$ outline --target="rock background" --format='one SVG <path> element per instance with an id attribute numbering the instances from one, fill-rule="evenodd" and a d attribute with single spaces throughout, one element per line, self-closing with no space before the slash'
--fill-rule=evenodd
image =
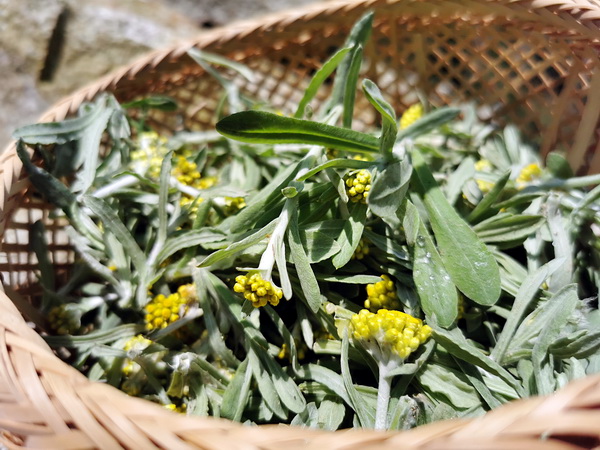
<path id="1" fill-rule="evenodd" d="M 230 22 L 308 3 L 315 0 L 51 0 L 0 0 L 0 152 L 6 146 L 14 129 L 34 121 L 57 100 L 153 49 L 165 47 L 176 42 L 193 36 L 203 28 L 221 26 Z"/>

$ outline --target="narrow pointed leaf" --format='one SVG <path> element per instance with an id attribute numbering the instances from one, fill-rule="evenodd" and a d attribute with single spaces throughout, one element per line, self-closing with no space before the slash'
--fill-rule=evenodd
<path id="1" fill-rule="evenodd" d="M 498 199 L 510 177 L 510 171 L 508 171 L 498 180 L 492 188 L 482 199 L 468 216 L 467 221 L 471 223 L 476 223 L 487 214 L 489 214 L 491 207 L 496 201 Z"/>
<path id="2" fill-rule="evenodd" d="M 391 106 L 383 97 L 381 92 L 375 83 L 368 79 L 365 79 L 362 84 L 363 90 L 368 100 L 382 116 L 382 131 L 379 139 L 380 143 L 380 153 L 389 160 L 391 157 L 392 149 L 398 132 L 398 128 L 395 113 Z"/>
<path id="3" fill-rule="evenodd" d="M 352 54 L 347 54 L 341 64 L 336 74 L 328 108 L 329 111 L 336 106 L 343 104 L 350 67 L 352 63 Z M 374 12 L 367 12 L 355 23 L 346 40 L 344 47 L 348 47 L 353 48 L 359 45 L 365 46 L 371 34 Z"/>
<path id="4" fill-rule="evenodd" d="M 292 143 L 312 145 L 316 145 L 343 150 L 367 153 L 377 152 L 379 145 L 378 138 L 364 133 L 311 121 L 292 118 L 262 111 L 244 111 L 228 116 L 217 123 L 216 128 L 221 134 L 232 139 L 244 142 L 270 144 Z"/>
<path id="5" fill-rule="evenodd" d="M 397 218 L 398 210 L 407 192 L 412 172 L 412 167 L 407 159 L 399 161 L 394 161 L 386 165 L 384 169 L 375 176 L 368 198 L 368 205 L 372 212 L 385 220 L 393 223 Z"/>
<path id="6" fill-rule="evenodd" d="M 325 62 L 312 78 L 304 93 L 303 97 L 299 103 L 294 117 L 299 119 L 303 117 L 305 112 L 306 107 L 315 96 L 318 90 L 328 77 L 333 73 L 349 51 L 350 51 L 350 48 L 342 48 L 335 53 L 329 60 Z"/>
<path id="7" fill-rule="evenodd" d="M 344 128 L 351 128 L 353 119 L 357 85 L 359 74 L 363 59 L 363 47 L 360 43 L 354 46 L 350 55 L 350 63 L 348 71 L 345 77 L 346 82 L 343 103 L 343 115 L 342 122 Z"/>
<path id="8" fill-rule="evenodd" d="M 454 119 L 460 114 L 460 108 L 444 107 L 435 110 L 427 114 L 406 128 L 399 131 L 396 137 L 396 142 L 399 142 L 405 139 L 413 139 L 440 127 Z"/>
<path id="9" fill-rule="evenodd" d="M 321 305 L 321 295 L 319 285 L 301 241 L 298 226 L 297 204 L 290 220 L 288 232 L 288 243 L 290 248 L 290 252 L 299 278 L 301 287 L 305 298 L 311 310 L 316 313 Z"/>

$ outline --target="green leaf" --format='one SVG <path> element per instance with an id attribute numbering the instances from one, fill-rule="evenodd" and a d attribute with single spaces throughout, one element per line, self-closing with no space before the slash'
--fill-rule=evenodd
<path id="1" fill-rule="evenodd" d="M 344 405 L 338 402 L 333 401 L 326 398 L 321 403 L 318 410 L 318 425 L 320 429 L 334 431 L 338 429 L 343 421 L 346 411 L 346 409 Z"/>
<path id="2" fill-rule="evenodd" d="M 575 253 L 574 248 L 576 247 L 573 241 L 571 228 L 568 218 L 563 216 L 560 205 L 560 197 L 556 194 L 551 194 L 546 204 L 546 216 L 548 225 L 552 238 L 552 243 L 555 259 L 563 259 L 563 267 L 553 275 L 549 281 L 549 291 L 555 292 L 561 289 L 565 286 L 573 282 L 573 274 L 576 263 L 573 258 Z"/>
<path id="3" fill-rule="evenodd" d="M 371 211 L 388 222 L 394 223 L 397 219 L 397 213 L 407 192 L 412 172 L 412 166 L 406 158 L 400 161 L 394 161 L 386 165 L 382 172 L 376 173 L 368 198 L 368 204 Z"/>
<path id="4" fill-rule="evenodd" d="M 351 407 L 351 401 L 345 387 L 343 379 L 337 372 L 322 366 L 315 364 L 307 364 L 300 367 L 297 374 L 300 379 L 307 379 L 316 381 L 329 389 L 343 400 Z"/>
<path id="5" fill-rule="evenodd" d="M 344 104 L 344 96 L 347 91 L 346 87 L 348 83 L 349 75 L 352 62 L 352 53 L 346 55 L 344 59 L 341 63 L 337 71 L 332 90 L 327 110 L 328 112 L 336 106 Z M 370 11 L 362 16 L 353 26 L 345 42 L 344 47 L 350 48 L 354 48 L 360 45 L 364 47 L 371 34 L 374 13 Z"/>
<path id="6" fill-rule="evenodd" d="M 44 340 L 53 348 L 67 347 L 72 348 L 88 348 L 98 344 L 104 344 L 130 338 L 145 331 L 144 325 L 134 324 L 127 324 L 114 327 L 107 330 L 101 330 L 93 331 L 85 335 L 79 336 L 44 336 Z"/>
<path id="7" fill-rule="evenodd" d="M 273 381 L 268 372 L 263 366 L 257 354 L 257 351 L 261 352 L 265 350 L 257 349 L 259 350 L 250 349 L 248 353 L 248 358 L 250 369 L 256 381 L 258 389 L 260 393 L 261 399 L 263 399 L 270 410 L 278 417 L 283 420 L 287 419 L 287 415 L 282 405 Z"/>
<path id="8" fill-rule="evenodd" d="M 365 238 L 376 247 L 386 253 L 388 259 L 392 259 L 402 265 L 409 265 L 410 258 L 407 249 L 400 245 L 394 240 L 380 235 L 366 228 L 363 230 L 363 237 Z M 406 231 L 406 226 L 404 223 L 403 225 Z"/>
<path id="9" fill-rule="evenodd" d="M 481 404 L 477 391 L 473 387 L 464 374 L 448 367 L 430 363 L 422 370 L 417 375 L 418 382 L 428 392 L 438 398 L 447 399 L 454 409 L 467 409 Z"/>
<path id="10" fill-rule="evenodd" d="M 192 276 L 198 299 L 199 305 L 203 312 L 203 321 L 207 330 L 212 352 L 229 367 L 236 368 L 240 363 L 231 350 L 227 346 L 224 340 L 224 335 L 219 327 L 212 304 L 209 299 L 208 290 L 209 279 L 207 273 L 207 269 L 199 268 L 193 268 Z"/>
<path id="11" fill-rule="evenodd" d="M 421 302 L 421 307 L 431 322 L 436 323 L 441 327 L 448 328 L 454 323 L 458 315 L 458 297 L 456 289 L 428 232 L 424 225 L 420 222 L 418 235 L 415 243 L 412 247 L 413 259 L 413 278 L 418 295 Z M 408 201 L 405 214 L 418 216 L 416 208 Z"/>
<path id="12" fill-rule="evenodd" d="M 187 54 L 198 63 L 203 62 L 210 63 L 214 65 L 221 66 L 234 71 L 238 73 L 252 83 L 255 79 L 255 74 L 250 68 L 245 65 L 218 54 L 209 52 L 194 47 L 188 50 Z"/>
<path id="13" fill-rule="evenodd" d="M 118 216 L 115 211 L 105 200 L 85 195 L 83 198 L 83 202 L 102 222 L 105 230 L 110 230 L 111 233 L 115 235 L 125 249 L 126 253 L 130 256 L 134 266 L 142 280 L 147 270 L 146 261 L 146 257 L 125 225 Z"/>
<path id="14" fill-rule="evenodd" d="M 518 291 L 511 309 L 511 313 L 504 326 L 497 342 L 491 353 L 492 358 L 502 364 L 507 349 L 513 338 L 514 334 L 530 304 L 542 283 L 553 273 L 560 268 L 562 264 L 562 260 L 553 260 L 538 269 L 526 278 Z"/>
<path id="15" fill-rule="evenodd" d="M 396 143 L 406 139 L 413 139 L 438 128 L 456 118 L 460 113 L 460 108 L 444 107 L 435 110 L 427 114 L 406 128 L 399 130 L 396 139 Z"/>
<path id="16" fill-rule="evenodd" d="M 548 349 L 551 354 L 562 359 L 567 359 L 573 357 L 580 359 L 587 358 L 597 353 L 600 348 L 600 331 L 596 331 L 585 328 L 580 330 L 579 330 L 568 336 L 562 337 L 556 340 L 550 345 Z"/>
<path id="17" fill-rule="evenodd" d="M 548 357 L 548 350 L 563 328 L 565 327 L 579 300 L 577 293 L 577 285 L 572 284 L 566 286 L 549 299 L 547 305 L 551 310 L 548 314 L 544 324 L 538 337 L 535 341 L 531 358 L 533 363 L 534 373 L 538 395 L 548 395 L 555 391 L 556 383 L 552 375 L 549 380 L 542 375 L 542 367 L 545 361 Z"/>
<path id="18" fill-rule="evenodd" d="M 468 180 L 472 179 L 475 174 L 474 159 L 469 156 L 462 160 L 459 166 L 448 176 L 445 188 L 446 197 L 448 198 L 448 202 L 452 205 L 454 205 L 460 194 L 464 185 Z"/>
<path id="19" fill-rule="evenodd" d="M 365 79 L 362 84 L 363 90 L 368 100 L 382 116 L 382 131 L 379 139 L 381 155 L 388 161 L 392 158 L 392 151 L 398 130 L 396 118 L 394 110 L 384 98 L 381 92 L 375 83 L 368 79 Z"/>
<path id="20" fill-rule="evenodd" d="M 262 228 L 252 233 L 245 238 L 231 244 L 226 248 L 217 251 L 206 257 L 199 263 L 199 267 L 207 267 L 236 254 L 260 242 L 273 232 L 277 222 L 278 221 L 274 220 Z"/>
<path id="21" fill-rule="evenodd" d="M 296 119 L 262 111 L 245 111 L 229 115 L 216 124 L 217 131 L 227 137 L 244 142 L 270 144 L 292 143 L 323 146 L 343 150 L 366 153 L 372 153 L 377 151 L 379 146 L 378 140 L 373 136 L 364 133 L 311 121 Z"/>
<path id="22" fill-rule="evenodd" d="M 342 377 L 344 385 L 350 399 L 350 405 L 355 412 L 362 428 L 373 428 L 375 421 L 375 411 L 369 408 L 354 384 L 350 372 L 348 364 L 349 337 L 346 329 L 343 334 L 342 343 L 341 366 Z"/>
<path id="23" fill-rule="evenodd" d="M 258 356 L 268 371 L 274 387 L 281 402 L 292 412 L 299 413 L 305 409 L 307 402 L 294 381 L 269 354 L 264 351 L 259 351 Z"/>
<path id="24" fill-rule="evenodd" d="M 89 269 L 102 277 L 109 283 L 116 287 L 121 287 L 121 283 L 115 277 L 113 272 L 104 264 L 98 259 L 102 258 L 102 253 L 97 255 L 89 246 L 89 241 L 71 227 L 67 227 L 66 230 L 68 236 L 71 244 L 78 254 L 78 256 L 85 264 Z M 41 273 L 44 274 L 44 269 L 40 262 Z M 53 271 L 49 271 L 49 275 L 53 273 Z M 108 254 L 108 244 L 106 248 Z"/>
<path id="25" fill-rule="evenodd" d="M 499 197 L 507 183 L 510 177 L 510 170 L 500 177 L 493 187 L 482 199 L 467 217 L 467 221 L 471 223 L 475 223 L 486 216 L 488 214 L 496 212 L 495 208 L 491 211 L 493 205 Z"/>
<path id="26" fill-rule="evenodd" d="M 154 266 L 158 255 L 165 243 L 167 238 L 168 217 L 167 208 L 170 183 L 172 160 L 173 151 L 169 151 L 165 156 L 162 161 L 159 179 L 159 197 L 157 214 L 158 216 L 158 225 L 153 245 L 148 257 L 148 266 Z"/>
<path id="27" fill-rule="evenodd" d="M 354 203 L 349 206 L 350 217 L 347 220 L 337 241 L 338 245 L 341 247 L 341 251 L 336 254 L 332 261 L 334 267 L 338 268 L 342 267 L 348 263 L 360 241 L 363 232 L 366 219 L 367 207 L 366 205 L 359 203 Z"/>
<path id="28" fill-rule="evenodd" d="M 77 169 L 81 164 L 81 170 L 77 171 L 71 190 L 76 193 L 80 192 L 85 193 L 92 185 L 96 176 L 100 151 L 99 147 L 110 118 L 118 106 L 113 98 L 110 107 L 105 106 L 98 115 L 84 130 L 78 142 L 78 150 L 74 165 Z"/>
<path id="29" fill-rule="evenodd" d="M 537 215 L 524 215 L 526 214 L 513 215 L 509 213 L 500 213 L 475 225 L 473 229 L 482 241 L 489 244 L 496 244 L 502 248 L 510 248 L 519 245 L 528 237 L 535 233 L 545 222 L 545 217 Z"/>
<path id="30" fill-rule="evenodd" d="M 343 101 L 343 117 L 342 119 L 343 127 L 347 128 L 351 128 L 354 111 L 356 92 L 356 87 L 363 58 L 363 46 L 359 43 L 353 47 L 350 56 L 349 54 L 350 64 L 347 72 L 345 75 L 345 89 Z"/>
<path id="31" fill-rule="evenodd" d="M 490 409 L 497 408 L 503 403 L 494 396 L 486 384 L 481 374 L 477 368 L 472 365 L 467 363 L 461 359 L 455 358 L 456 363 L 467 378 L 470 383 L 477 391 L 481 397 L 486 403 Z"/>
<path id="32" fill-rule="evenodd" d="M 339 252 L 341 248 L 337 242 L 331 237 L 323 232 L 315 231 L 305 231 L 304 232 L 300 231 L 300 237 L 302 245 L 308 252 L 306 256 L 311 264 L 317 263 L 330 258 Z"/>
<path id="33" fill-rule="evenodd" d="M 46 238 L 46 229 L 44 224 L 40 219 L 32 224 L 29 231 L 29 241 L 32 249 L 36 256 L 38 263 L 40 275 L 40 282 L 46 291 L 47 290 L 54 291 L 55 287 L 55 271 L 52 264 Z M 47 305 L 44 305 L 41 310 L 44 310 Z"/>
<path id="34" fill-rule="evenodd" d="M 314 75 L 305 91 L 303 96 L 299 103 L 294 117 L 299 119 L 304 116 L 306 107 L 315 96 L 320 87 L 335 70 L 349 51 L 350 51 L 350 48 L 342 48 L 329 58 Z"/>
<path id="35" fill-rule="evenodd" d="M 199 245 L 220 243 L 224 242 L 227 237 L 226 235 L 206 228 L 188 230 L 169 236 L 164 245 L 160 250 L 157 256 L 157 265 L 160 265 L 170 257 L 179 251 L 186 249 L 195 247 Z"/>
<path id="36" fill-rule="evenodd" d="M 61 144 L 79 139 L 83 136 L 87 128 L 105 113 L 105 105 L 106 97 L 102 97 L 99 101 L 92 105 L 79 117 L 58 122 L 52 122 L 42 123 L 24 126 L 16 130 L 13 134 L 14 140 L 21 140 L 28 144 L 41 144 L 45 145 L 52 144 Z"/>
<path id="37" fill-rule="evenodd" d="M 61 182 L 45 170 L 33 164 L 22 140 L 17 143 L 17 154 L 22 162 L 25 169 L 28 174 L 31 184 L 51 203 L 62 209 L 65 214 L 69 217 L 73 217 L 72 208 L 77 202 L 75 195 Z"/>
<path id="38" fill-rule="evenodd" d="M 415 246 L 422 224 L 420 217 L 418 208 L 410 201 L 406 199 L 401 208 L 399 213 L 401 214 L 402 222 L 402 226 L 404 230 L 406 241 L 409 246 Z"/>
<path id="39" fill-rule="evenodd" d="M 318 424 L 319 416 L 318 410 L 314 402 L 312 402 L 307 404 L 307 407 L 300 413 L 295 416 L 289 424 L 295 427 L 301 427 L 318 428 Z"/>
<path id="40" fill-rule="evenodd" d="M 178 107 L 176 100 L 171 97 L 163 95 L 150 95 L 150 96 L 121 104 L 124 109 L 140 109 L 144 110 L 153 109 L 164 111 L 175 111 Z"/>
<path id="41" fill-rule="evenodd" d="M 372 275 L 331 275 L 323 276 L 317 276 L 317 278 L 323 281 L 350 284 L 373 284 L 381 281 L 380 277 Z"/>
<path id="42" fill-rule="evenodd" d="M 315 167 L 296 179 L 296 181 L 304 181 L 322 171 L 326 169 L 332 168 L 349 169 L 368 169 L 373 166 L 373 162 L 369 161 L 365 161 L 345 158 L 340 158 L 336 159 L 330 160 Z"/>
<path id="43" fill-rule="evenodd" d="M 319 285 L 310 264 L 300 237 L 298 226 L 297 202 L 292 213 L 288 229 L 288 242 L 290 250 L 299 279 L 303 294 L 311 310 L 316 313 L 319 309 L 321 305 L 321 295 Z"/>
<path id="44" fill-rule="evenodd" d="M 247 206 L 229 220 L 223 221 L 220 227 L 223 231 L 236 233 L 241 232 L 246 232 L 256 226 L 256 223 L 263 219 L 267 208 L 282 200 L 281 190 L 289 184 L 299 169 L 300 163 L 293 164 L 281 169 L 270 181 L 266 186 L 261 189 L 258 193 L 250 198 L 246 199 Z"/>
<path id="45" fill-rule="evenodd" d="M 455 285 L 469 298 L 479 304 L 486 306 L 494 304 L 500 296 L 501 286 L 499 268 L 492 253 L 447 201 L 426 165 L 424 159 L 418 151 L 413 151 L 412 156 L 415 175 L 414 179 L 417 183 L 425 205 L 437 243 L 440 255 L 447 271 Z"/>
<path id="46" fill-rule="evenodd" d="M 553 176 L 563 179 L 568 179 L 573 177 L 574 175 L 573 171 L 568 161 L 565 156 L 559 153 L 555 152 L 551 152 L 547 155 L 545 164 L 547 169 Z"/>
<path id="47" fill-rule="evenodd" d="M 456 328 L 452 330 L 444 330 L 430 323 L 433 330 L 433 336 L 437 343 L 442 346 L 452 355 L 459 359 L 472 364 L 498 376 L 506 382 L 518 392 L 520 396 L 523 396 L 523 389 L 514 377 L 506 370 L 492 357 L 485 354 L 470 341 L 465 338 L 460 329 Z"/>

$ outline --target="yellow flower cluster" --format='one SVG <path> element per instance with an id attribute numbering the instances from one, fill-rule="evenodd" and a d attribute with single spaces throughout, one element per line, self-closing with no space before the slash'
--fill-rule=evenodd
<path id="1" fill-rule="evenodd" d="M 125 344 L 123 348 L 126 352 L 132 351 L 136 353 L 140 353 L 150 345 L 152 344 L 152 341 L 146 338 L 141 335 L 136 335 L 128 340 Z M 135 370 L 139 370 L 139 365 L 132 360 L 128 358 L 125 363 L 122 369 L 123 375 L 130 376 Z"/>
<path id="2" fill-rule="evenodd" d="M 157 179 L 159 178 L 162 163 L 164 156 L 168 153 L 167 140 L 153 131 L 151 132 L 143 132 L 139 134 L 137 141 L 137 149 L 131 152 L 130 158 L 134 167 L 137 167 L 137 172 L 147 174 L 150 178 Z"/>
<path id="3" fill-rule="evenodd" d="M 340 154 L 339 150 L 334 148 L 326 148 L 325 153 L 326 156 L 328 160 L 339 158 Z"/>
<path id="4" fill-rule="evenodd" d="M 381 275 L 382 281 L 372 284 L 368 284 L 366 288 L 368 297 L 363 306 L 373 312 L 383 309 L 395 310 L 400 308 L 401 304 L 397 296 L 397 295 L 394 283 L 387 275 Z"/>
<path id="5" fill-rule="evenodd" d="M 485 159 L 481 159 L 475 163 L 475 170 L 478 172 L 491 172 L 493 167 L 490 161 Z M 477 183 L 478 187 L 482 194 L 485 194 L 491 190 L 495 183 L 485 180 L 480 179 L 475 177 L 476 184 Z"/>
<path id="6" fill-rule="evenodd" d="M 399 122 L 400 129 L 404 129 L 411 125 L 423 116 L 424 109 L 422 103 L 417 103 L 412 105 L 404 111 Z"/>
<path id="7" fill-rule="evenodd" d="M 193 162 L 188 160 L 185 156 L 179 155 L 175 157 L 175 163 L 172 169 L 172 175 L 181 183 L 185 185 L 192 186 L 196 186 L 201 179 L 201 175 L 197 168 L 197 164 Z"/>
<path id="8" fill-rule="evenodd" d="M 49 324 L 56 332 L 56 333 L 61 335 L 74 334 L 81 328 L 81 312 L 77 309 L 68 307 L 70 305 L 63 304 L 52 308 L 49 312 L 48 317 Z"/>
<path id="9" fill-rule="evenodd" d="M 179 287 L 176 293 L 173 293 L 167 296 L 160 294 L 154 297 L 145 307 L 145 313 L 146 329 L 150 331 L 164 328 L 179 319 L 185 312 L 189 303 L 196 300 L 196 292 L 193 284 L 186 284 Z"/>
<path id="10" fill-rule="evenodd" d="M 370 249 L 368 243 L 366 239 L 361 238 L 352 256 L 352 259 L 360 260 L 364 259 L 364 257 L 370 253 Z"/>
<path id="11" fill-rule="evenodd" d="M 542 171 L 541 167 L 537 163 L 533 163 L 524 167 L 520 172 L 516 180 L 516 184 L 518 189 L 522 189 L 526 187 L 529 183 L 535 180 L 540 178 Z"/>
<path id="12" fill-rule="evenodd" d="M 235 280 L 236 282 L 233 288 L 235 292 L 243 294 L 244 298 L 252 303 L 253 307 L 261 307 L 269 303 L 274 306 L 277 306 L 282 297 L 282 290 L 274 286 L 270 281 L 264 280 L 258 272 L 250 274 L 237 276 Z"/>
<path id="13" fill-rule="evenodd" d="M 297 358 L 302 361 L 306 356 L 306 352 L 308 348 L 304 342 L 300 342 L 297 340 L 295 340 L 296 346 Z M 277 356 L 279 359 L 286 360 L 291 360 L 291 356 L 290 351 L 287 344 L 283 343 Z"/>
<path id="14" fill-rule="evenodd" d="M 185 414 L 187 410 L 187 405 L 184 403 L 177 405 L 174 403 L 169 403 L 171 404 L 163 405 L 166 409 L 183 414 Z"/>
<path id="15" fill-rule="evenodd" d="M 189 217 L 193 220 L 195 220 L 198 208 L 198 205 L 205 200 L 202 198 L 195 199 L 187 195 L 183 195 L 180 199 L 180 206 L 185 209 L 189 209 Z"/>
<path id="16" fill-rule="evenodd" d="M 371 187 L 371 173 L 365 169 L 361 169 L 361 170 L 353 172 L 347 177 L 345 182 L 347 187 L 346 190 L 350 200 L 355 203 L 359 202 L 366 203 L 367 198 Z"/>
<path id="17" fill-rule="evenodd" d="M 246 206 L 245 199 L 242 197 L 225 197 L 225 211 L 224 211 L 226 215 L 233 215 Z"/>
<path id="18" fill-rule="evenodd" d="M 427 341 L 431 334 L 432 330 L 428 325 L 424 325 L 421 320 L 399 311 L 393 311 L 382 309 L 375 314 L 364 309 L 351 317 L 352 336 L 355 340 L 370 344 L 377 343 L 380 349 L 388 349 L 403 360 L 409 357 L 411 353 L 417 350 L 419 346 Z"/>
<path id="19" fill-rule="evenodd" d="M 202 177 L 195 162 L 190 161 L 185 155 L 177 155 L 175 158 L 174 164 L 171 172 L 173 176 L 182 184 L 198 189 L 206 189 L 211 187 L 216 184 L 216 177 Z"/>

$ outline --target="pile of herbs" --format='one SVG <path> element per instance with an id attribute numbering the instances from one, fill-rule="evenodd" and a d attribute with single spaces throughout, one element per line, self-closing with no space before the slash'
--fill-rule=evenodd
<path id="1" fill-rule="evenodd" d="M 512 400 L 540 394 L 549 394 L 574 379 L 600 371 L 600 316 L 598 310 L 600 226 L 600 176 L 574 177 L 562 155 L 550 153 L 544 169 L 534 149 L 523 142 L 514 126 L 499 129 L 478 121 L 474 106 L 415 109 L 400 128 L 393 107 L 374 83 L 361 77 L 362 48 L 369 36 L 372 16 L 367 14 L 355 26 L 346 43 L 315 74 L 293 116 L 282 115 L 243 96 L 217 69 L 222 66 L 251 78 L 247 68 L 195 50 L 190 54 L 223 84 L 223 105 L 232 115 L 222 114 L 215 130 L 159 136 L 144 119 L 151 108 L 176 108 L 169 99 L 153 97 L 121 106 L 107 94 L 82 107 L 79 116 L 56 123 L 27 126 L 17 131 L 19 155 L 38 194 L 54 205 L 53 218 L 68 220 L 64 230 L 77 255 L 66 281 L 52 267 L 45 225 L 38 221 L 31 229 L 31 243 L 40 265 L 39 328 L 50 346 L 87 376 L 190 415 L 209 415 L 249 423 L 289 423 L 333 430 L 346 427 L 404 429 L 443 418 L 476 416 Z M 369 340 L 360 340 L 351 319 L 367 306 L 374 314 L 381 305 L 424 320 L 428 333 L 408 358 L 400 358 L 372 328 Z M 379 116 L 381 127 L 364 132 L 352 130 L 355 94 L 365 96 Z M 241 294 L 250 275 L 257 273 L 274 293 L 265 306 L 255 306 Z M 335 77 L 329 100 L 315 104 L 314 98 L 322 83 Z"/>

